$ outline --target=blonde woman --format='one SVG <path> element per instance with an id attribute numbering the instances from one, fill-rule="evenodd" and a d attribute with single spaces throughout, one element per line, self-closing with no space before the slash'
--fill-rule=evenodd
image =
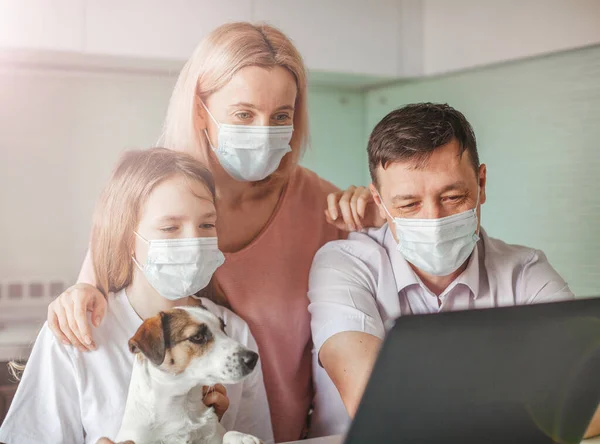
<path id="1" fill-rule="evenodd" d="M 296 440 L 304 434 L 308 412 L 313 396 L 311 377 L 311 343 L 307 294 L 308 274 L 314 254 L 326 242 L 344 237 L 343 227 L 356 228 L 372 223 L 375 213 L 366 208 L 368 191 L 362 188 L 340 192 L 331 184 L 297 164 L 308 140 L 308 131 L 306 71 L 299 53 L 287 37 L 272 26 L 233 22 L 215 29 L 199 45 L 181 72 L 172 95 L 164 128 L 164 146 L 190 153 L 209 168 L 215 178 L 217 198 L 219 245 L 227 260 L 216 273 L 216 291 L 219 298 L 248 323 L 258 343 L 276 441 Z M 98 288 L 89 256 L 85 262 L 77 285 L 63 293 L 49 308 L 49 324 L 56 336 L 66 343 L 71 343 L 83 350 L 96 348 L 85 312 L 92 311 L 93 325 L 99 326 L 108 305 Z"/>
<path id="2" fill-rule="evenodd" d="M 128 341 L 146 319 L 170 308 L 198 303 L 190 295 L 206 287 L 216 269 L 224 261 L 217 245 L 217 239 L 214 183 L 209 172 L 191 156 L 162 148 L 149 150 L 129 152 L 123 156 L 97 204 L 91 236 L 91 253 L 98 288 L 108 295 L 108 306 L 102 325 L 95 329 L 96 351 L 84 353 L 60 343 L 45 324 L 40 332 L 8 414 L 0 430 L 0 441 L 12 444 L 57 443 L 94 443 L 103 436 L 115 437 L 119 430 L 125 409 L 134 356 L 128 349 Z M 224 387 L 204 398 L 206 405 L 214 405 L 224 427 L 258 436 L 266 442 L 273 442 L 269 411 L 261 369 L 257 368 L 243 383 L 230 386 L 226 397 Z M 224 318 L 226 333 L 252 350 L 258 349 L 246 323 L 230 311 L 207 300 L 202 301 L 215 314 Z M 150 258 L 159 258 L 163 272 L 153 267 Z M 187 269 L 181 266 L 182 257 L 188 263 L 191 256 L 194 260 Z"/>

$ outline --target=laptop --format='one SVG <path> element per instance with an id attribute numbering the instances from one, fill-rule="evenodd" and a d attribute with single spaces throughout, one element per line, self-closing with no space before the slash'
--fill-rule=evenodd
<path id="1" fill-rule="evenodd" d="M 345 444 L 434 443 L 486 444 L 495 443 L 524 443 L 528 444 L 579 443 L 600 401 L 600 299 L 582 299 L 571 301 L 534 305 L 400 317 L 385 339 L 356 415 L 345 440 Z"/>

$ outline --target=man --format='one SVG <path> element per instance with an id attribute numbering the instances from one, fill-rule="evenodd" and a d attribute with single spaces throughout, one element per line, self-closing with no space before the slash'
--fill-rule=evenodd
<path id="1" fill-rule="evenodd" d="M 368 143 L 368 159 L 372 182 L 370 190 L 379 212 L 388 222 L 383 227 L 363 233 L 353 233 L 345 240 L 332 242 L 321 248 L 315 257 L 310 274 L 309 291 L 312 332 L 316 355 L 314 374 L 316 389 L 313 435 L 344 433 L 356 410 L 378 351 L 390 322 L 400 316 L 468 309 L 528 304 L 569 299 L 574 297 L 566 283 L 551 266 L 541 251 L 505 243 L 487 236 L 481 225 L 480 206 L 486 202 L 486 165 L 480 164 L 474 133 L 466 118 L 448 105 L 426 103 L 405 106 L 388 114 L 374 129 Z"/>

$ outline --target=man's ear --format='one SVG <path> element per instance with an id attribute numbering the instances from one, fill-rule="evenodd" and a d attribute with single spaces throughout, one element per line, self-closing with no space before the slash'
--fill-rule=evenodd
<path id="1" fill-rule="evenodd" d="M 380 195 L 376 187 L 372 182 L 369 186 L 370 191 L 374 201 L 377 206 L 379 213 L 380 217 L 385 221 L 387 221 L 387 214 L 384 209 L 383 206 Z"/>
<path id="2" fill-rule="evenodd" d="M 167 313 L 161 312 L 159 314 L 144 321 L 132 338 L 128 341 L 129 349 L 132 353 L 141 353 L 149 359 L 153 364 L 157 366 L 161 365 L 164 360 L 166 351 L 166 326 L 169 321 Z"/>
<path id="3" fill-rule="evenodd" d="M 487 168 L 485 164 L 481 164 L 479 170 L 479 176 L 478 181 L 479 179 L 480 192 L 479 201 L 480 205 L 485 203 L 487 198 L 486 194 L 487 174 Z"/>

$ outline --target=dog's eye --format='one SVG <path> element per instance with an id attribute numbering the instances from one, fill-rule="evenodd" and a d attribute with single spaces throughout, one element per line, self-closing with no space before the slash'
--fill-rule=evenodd
<path id="1" fill-rule="evenodd" d="M 190 337 L 189 341 L 196 344 L 206 344 L 212 337 L 212 335 L 210 331 L 206 325 L 203 325 L 196 334 Z"/>
<path id="2" fill-rule="evenodd" d="M 189 338 L 189 341 L 196 344 L 203 344 L 207 342 L 207 337 L 202 334 L 197 334 Z"/>

